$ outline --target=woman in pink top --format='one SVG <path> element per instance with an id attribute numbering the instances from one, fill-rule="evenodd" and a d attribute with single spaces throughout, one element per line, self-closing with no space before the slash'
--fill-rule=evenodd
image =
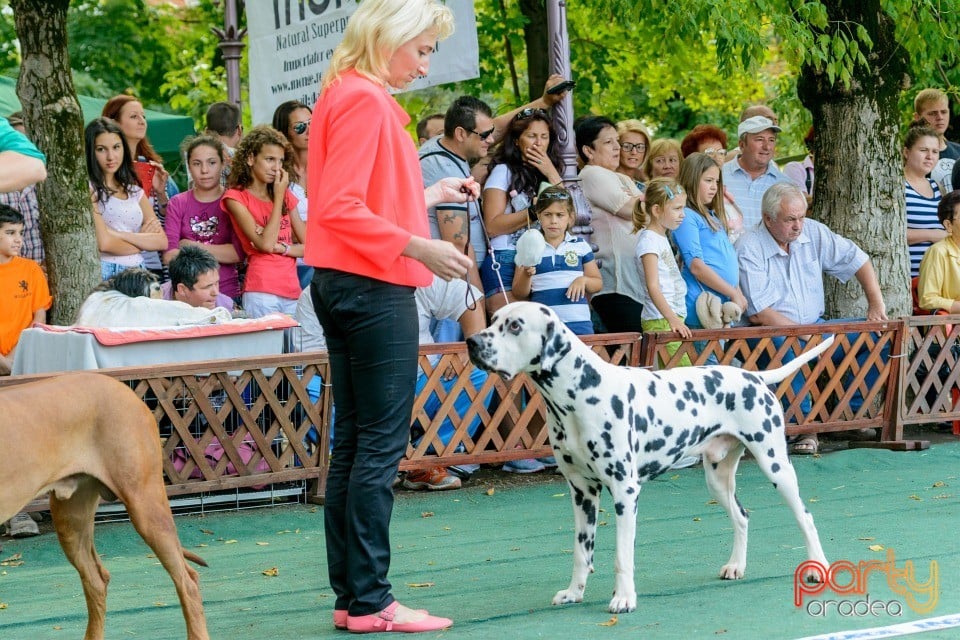
<path id="1" fill-rule="evenodd" d="M 234 229 L 248 260 L 243 290 L 243 307 L 248 317 L 255 318 L 276 312 L 294 315 L 301 290 L 296 270 L 296 258 L 303 256 L 305 233 L 304 223 L 296 213 L 297 200 L 288 189 L 292 149 L 284 136 L 270 126 L 263 125 L 252 128 L 241 141 L 236 149 L 229 179 L 229 189 L 222 195 L 221 208 L 230 215 Z"/>
<path id="2" fill-rule="evenodd" d="M 452 621 L 399 605 L 392 595 L 387 573 L 390 557 L 389 525 L 393 502 L 392 486 L 408 442 L 417 369 L 418 331 L 414 287 L 429 285 L 434 273 L 448 280 L 465 276 L 473 261 L 448 242 L 429 238 L 426 207 L 441 202 L 463 202 L 480 194 L 474 178 L 445 178 L 424 191 L 416 147 L 404 127 L 411 119 L 388 93 L 388 87 L 401 88 L 427 72 L 437 41 L 451 34 L 454 20 L 449 9 L 435 0 L 364 0 L 349 20 L 343 38 L 332 57 L 311 122 L 308 155 L 308 202 L 306 262 L 316 268 L 311 287 L 314 306 L 327 338 L 337 410 L 324 513 L 329 577 L 335 595 L 334 626 L 355 631 L 433 631 L 452 625 Z"/>

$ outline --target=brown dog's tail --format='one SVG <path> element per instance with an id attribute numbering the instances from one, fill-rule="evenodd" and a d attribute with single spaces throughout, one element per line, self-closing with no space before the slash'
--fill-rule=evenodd
<path id="1" fill-rule="evenodd" d="M 183 556 L 188 560 L 200 566 L 207 567 L 209 566 L 202 558 L 195 554 L 189 551 L 182 549 Z"/>

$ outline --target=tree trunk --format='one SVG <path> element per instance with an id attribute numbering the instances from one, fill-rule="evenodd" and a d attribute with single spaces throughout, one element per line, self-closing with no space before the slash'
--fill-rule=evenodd
<path id="1" fill-rule="evenodd" d="M 875 46 L 866 56 L 868 65 L 858 64 L 853 72 L 850 88 L 846 89 L 838 82 L 832 86 L 825 72 L 818 73 L 810 66 L 803 67 L 798 82 L 798 96 L 812 114 L 816 129 L 814 154 L 815 174 L 815 198 L 810 215 L 840 234 L 854 241 L 870 256 L 884 295 L 888 316 L 892 318 L 911 314 L 910 288 L 898 104 L 900 94 L 908 82 L 908 59 L 894 38 L 894 24 L 882 10 L 880 0 L 824 0 L 830 25 L 860 23 L 866 28 Z M 866 301 L 861 288 L 854 278 L 845 286 L 827 275 L 825 288 L 827 316 L 837 318 L 865 316 Z"/>
<path id="2" fill-rule="evenodd" d="M 99 254 L 95 236 L 84 155 L 83 118 L 74 88 L 67 49 L 66 16 L 69 0 L 11 0 L 23 60 L 16 89 L 23 108 L 25 123 L 31 137 L 47 158 L 48 178 L 37 187 L 40 211 L 40 227 L 46 253 L 47 274 L 54 299 L 54 307 L 47 321 L 57 324 L 71 324 L 85 296 L 100 281 Z"/>
<path id="3" fill-rule="evenodd" d="M 545 0 L 520 0 L 519 5 L 521 12 L 529 20 L 524 27 L 524 35 L 527 55 L 529 87 L 529 100 L 534 100 L 542 95 L 543 88 L 549 76 L 549 39 L 546 8 Z"/>

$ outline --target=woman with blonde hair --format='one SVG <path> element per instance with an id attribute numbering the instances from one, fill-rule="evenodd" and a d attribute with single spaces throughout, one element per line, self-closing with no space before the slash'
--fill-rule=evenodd
<path id="1" fill-rule="evenodd" d="M 313 303 L 327 340 L 337 410 L 324 513 L 329 579 L 335 595 L 333 626 L 355 632 L 429 632 L 449 627 L 453 621 L 400 605 L 393 597 L 387 575 L 390 559 L 389 525 L 393 504 L 393 484 L 408 443 L 417 372 L 418 324 L 414 288 L 431 284 L 434 274 L 446 280 L 465 277 L 473 261 L 448 242 L 430 238 L 426 210 L 439 202 L 463 202 L 480 194 L 474 178 L 445 178 L 424 190 L 417 150 L 405 128 L 411 118 L 388 92 L 427 74 L 436 43 L 453 31 L 452 11 L 436 0 L 364 0 L 348 21 L 343 38 L 333 55 L 310 123 L 307 172 L 308 211 L 305 262 L 316 268 L 311 287 Z"/>
<path id="2" fill-rule="evenodd" d="M 650 179 L 661 177 L 677 178 L 682 157 L 680 143 L 673 139 L 656 139 L 651 143 L 643 165 L 643 173 Z"/>
<path id="3" fill-rule="evenodd" d="M 617 123 L 616 127 L 620 144 L 620 159 L 617 172 L 628 176 L 634 181 L 640 191 L 644 190 L 644 184 L 647 178 L 643 170 L 643 166 L 650 144 L 650 134 L 640 120 L 628 119 Z"/>

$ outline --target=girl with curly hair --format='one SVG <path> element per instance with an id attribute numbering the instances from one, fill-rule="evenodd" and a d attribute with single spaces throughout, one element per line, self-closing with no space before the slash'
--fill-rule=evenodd
<path id="1" fill-rule="evenodd" d="M 243 293 L 243 307 L 249 317 L 254 318 L 277 312 L 293 315 L 301 292 L 296 269 L 296 257 L 303 257 L 305 225 L 296 212 L 297 198 L 288 191 L 293 150 L 284 135 L 269 126 L 257 126 L 241 140 L 237 148 L 228 181 L 228 187 L 221 200 L 220 208 L 230 215 L 234 229 L 247 256 L 247 269 Z"/>

